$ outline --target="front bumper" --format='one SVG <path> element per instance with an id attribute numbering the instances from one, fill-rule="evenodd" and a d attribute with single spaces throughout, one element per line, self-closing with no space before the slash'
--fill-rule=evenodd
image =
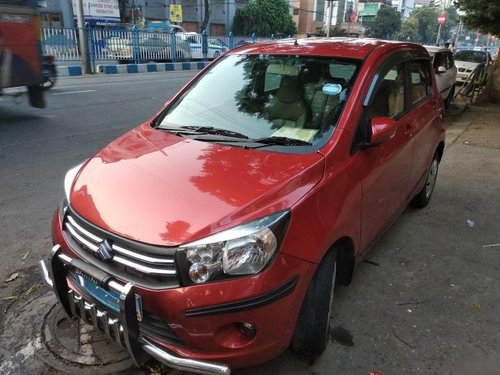
<path id="1" fill-rule="evenodd" d="M 39 264 L 42 276 L 47 285 L 53 289 L 60 303 L 70 317 L 78 317 L 105 333 L 105 335 L 127 349 L 134 364 L 139 367 L 145 360 L 148 354 L 168 366 L 179 370 L 202 374 L 230 374 L 231 370 L 227 365 L 223 364 L 181 357 L 156 344 L 140 334 L 136 311 L 135 293 L 133 284 L 129 283 L 124 285 L 95 267 L 78 259 L 72 258 L 62 253 L 60 245 L 54 245 L 48 262 L 42 260 Z M 70 288 L 67 281 L 67 275 L 70 270 L 76 270 L 92 280 L 100 287 L 106 290 L 112 290 L 119 293 L 119 316 L 114 316 L 105 311 L 101 311 L 94 303 L 85 300 Z"/>

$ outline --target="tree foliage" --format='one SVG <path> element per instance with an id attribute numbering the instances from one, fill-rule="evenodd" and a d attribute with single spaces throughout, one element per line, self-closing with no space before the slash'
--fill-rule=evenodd
<path id="1" fill-rule="evenodd" d="M 296 34 L 296 26 L 290 13 L 288 1 L 284 0 L 256 0 L 251 2 L 243 8 L 236 11 L 233 23 L 233 33 L 237 35 L 250 35 L 254 33 L 259 36 L 270 36 L 274 34 L 276 36 L 286 36 Z"/>
<path id="2" fill-rule="evenodd" d="M 438 27 L 437 24 L 438 10 L 433 7 L 422 7 L 414 10 L 407 19 L 403 22 L 400 33 L 398 33 L 398 38 L 401 39 L 410 40 L 414 42 L 429 44 L 434 44 L 436 40 Z"/>
<path id="3" fill-rule="evenodd" d="M 497 0 L 493 1 L 471 0 L 456 0 L 455 2 L 459 9 L 465 12 L 465 16 L 463 18 L 465 24 L 471 28 L 478 28 L 484 33 L 490 33 L 493 35 L 500 36 L 500 2 Z M 497 58 L 493 67 L 485 92 L 484 98 L 496 104 L 500 103 L 500 59 Z"/>
<path id="4" fill-rule="evenodd" d="M 399 12 L 393 7 L 382 4 L 378 11 L 375 19 L 369 30 L 369 36 L 371 36 L 379 38 L 390 39 L 394 34 L 400 30 L 401 24 L 401 18 Z"/>
<path id="5" fill-rule="evenodd" d="M 463 18 L 465 24 L 472 28 L 478 28 L 485 33 L 490 33 L 497 36 L 500 36 L 500 3 L 498 0 L 494 1 L 474 0 L 455 0 L 455 4 L 459 7 L 459 9 L 465 12 L 465 16 Z"/>
<path id="6" fill-rule="evenodd" d="M 453 32 L 459 24 L 460 18 L 457 11 L 456 7 L 449 7 L 445 9 L 446 20 L 442 27 L 441 34 L 441 38 L 445 41 L 453 40 L 454 36 Z"/>

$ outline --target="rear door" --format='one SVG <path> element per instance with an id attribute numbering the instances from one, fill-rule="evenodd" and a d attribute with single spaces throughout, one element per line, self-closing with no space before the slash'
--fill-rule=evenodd
<path id="1" fill-rule="evenodd" d="M 442 129 L 443 103 L 441 98 L 433 88 L 433 84 L 431 66 L 427 60 L 416 60 L 407 62 L 407 72 L 408 90 L 409 98 L 407 120 L 412 129 L 412 142 L 415 146 L 415 154 L 412 169 L 409 179 L 412 194 L 419 187 L 419 183 L 425 176 L 436 148 L 437 140 Z"/>

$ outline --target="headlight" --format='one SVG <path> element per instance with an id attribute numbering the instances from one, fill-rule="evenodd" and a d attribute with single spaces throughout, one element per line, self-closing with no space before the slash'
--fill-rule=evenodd
<path id="1" fill-rule="evenodd" d="M 68 171 L 65 176 L 64 181 L 64 187 L 65 197 L 68 203 L 69 201 L 70 203 L 70 196 L 71 188 L 76 177 L 82 166 L 85 162 L 85 161 L 75 166 L 68 170 Z"/>
<path id="2" fill-rule="evenodd" d="M 270 263 L 280 246 L 286 230 L 290 216 L 288 211 L 282 211 L 233 228 L 194 242 L 179 247 L 177 255 L 181 276 L 184 283 L 202 283 L 219 279 L 230 276 L 258 274 Z"/>
<path id="3" fill-rule="evenodd" d="M 75 179 L 78 173 L 83 165 L 86 161 L 85 161 L 68 170 L 64 178 L 64 197 L 60 203 L 59 208 L 59 213 L 62 224 L 62 222 L 67 209 L 70 203 L 70 195 L 72 186 Z"/>

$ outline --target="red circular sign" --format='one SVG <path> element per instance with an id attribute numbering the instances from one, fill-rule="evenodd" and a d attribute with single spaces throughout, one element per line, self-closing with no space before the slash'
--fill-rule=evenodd
<path id="1" fill-rule="evenodd" d="M 443 12 L 442 12 L 438 15 L 437 24 L 441 25 L 445 23 L 446 17 L 445 13 Z"/>

